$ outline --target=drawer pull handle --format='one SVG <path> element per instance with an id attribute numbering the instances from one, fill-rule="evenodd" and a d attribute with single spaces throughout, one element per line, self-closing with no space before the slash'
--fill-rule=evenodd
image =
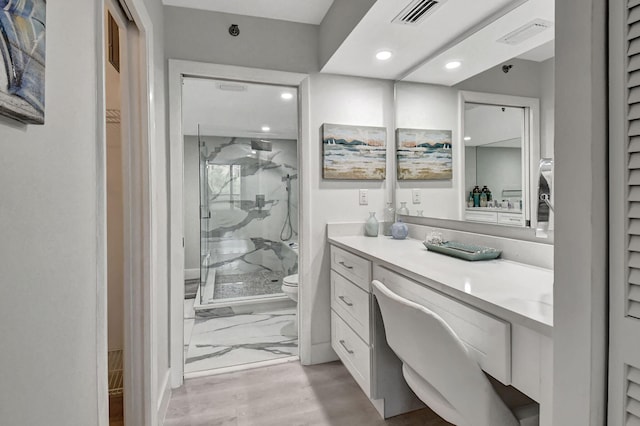
<path id="1" fill-rule="evenodd" d="M 342 300 L 343 303 L 350 307 L 354 305 L 353 304 L 349 299 L 344 296 L 339 296 L 339 299 Z"/>
<path id="2" fill-rule="evenodd" d="M 340 261 L 339 264 L 348 269 L 353 269 L 353 266 L 346 265 L 344 261 Z"/>
<path id="3" fill-rule="evenodd" d="M 354 351 L 348 348 L 346 345 L 344 340 L 339 340 L 339 342 L 349 354 L 354 354 Z"/>

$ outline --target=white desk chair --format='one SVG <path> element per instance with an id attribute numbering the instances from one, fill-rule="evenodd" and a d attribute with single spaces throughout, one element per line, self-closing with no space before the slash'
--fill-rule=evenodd
<path id="1" fill-rule="evenodd" d="M 417 396 L 436 413 L 449 422 L 459 426 L 529 426 L 538 425 L 538 413 L 532 414 L 529 406 L 520 417 L 529 416 L 519 421 L 498 395 L 476 361 L 470 357 L 464 344 L 452 329 L 440 316 L 423 306 L 397 295 L 380 282 L 373 280 L 373 292 L 379 303 L 385 328 L 387 342 L 403 363 L 402 371 L 407 383 Z"/>

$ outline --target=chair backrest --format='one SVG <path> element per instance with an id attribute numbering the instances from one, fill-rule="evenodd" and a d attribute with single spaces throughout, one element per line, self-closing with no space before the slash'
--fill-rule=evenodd
<path id="1" fill-rule="evenodd" d="M 381 311 L 388 344 L 400 359 L 440 394 L 457 413 L 462 426 L 518 426 L 519 422 L 499 397 L 475 360 L 471 358 L 465 346 L 448 324 L 438 315 L 425 307 L 402 297 L 389 290 L 383 283 L 373 280 L 373 291 Z M 431 408 L 438 413 L 437 402 Z M 428 406 L 430 401 L 424 401 Z"/>

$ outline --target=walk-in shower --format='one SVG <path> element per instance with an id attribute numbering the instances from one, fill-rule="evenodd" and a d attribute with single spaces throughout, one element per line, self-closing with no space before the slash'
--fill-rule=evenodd
<path id="1" fill-rule="evenodd" d="M 198 142 L 199 154 L 201 217 L 200 223 L 201 267 L 201 283 L 198 300 L 200 306 L 215 305 L 227 305 L 248 300 L 285 297 L 281 290 L 282 280 L 285 276 L 297 273 L 297 208 L 298 204 L 297 187 L 291 183 L 297 176 L 297 140 L 276 139 L 255 141 L 247 138 L 235 137 L 200 136 Z"/>

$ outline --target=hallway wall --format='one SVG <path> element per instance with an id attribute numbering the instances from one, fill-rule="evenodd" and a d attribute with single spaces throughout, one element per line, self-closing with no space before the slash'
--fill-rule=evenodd
<path id="1" fill-rule="evenodd" d="M 93 425 L 97 424 L 99 375 L 96 341 L 103 337 L 106 350 L 106 331 L 97 332 L 98 308 L 97 276 L 102 272 L 97 269 L 97 172 L 98 146 L 103 143 L 98 122 L 98 49 L 97 34 L 101 32 L 102 10 L 99 1 L 68 0 L 48 3 L 47 12 L 46 116 L 44 125 L 24 125 L 0 117 L 0 236 L 0 332 L 2 372 L 0 382 L 0 423 L 8 425 Z"/>

